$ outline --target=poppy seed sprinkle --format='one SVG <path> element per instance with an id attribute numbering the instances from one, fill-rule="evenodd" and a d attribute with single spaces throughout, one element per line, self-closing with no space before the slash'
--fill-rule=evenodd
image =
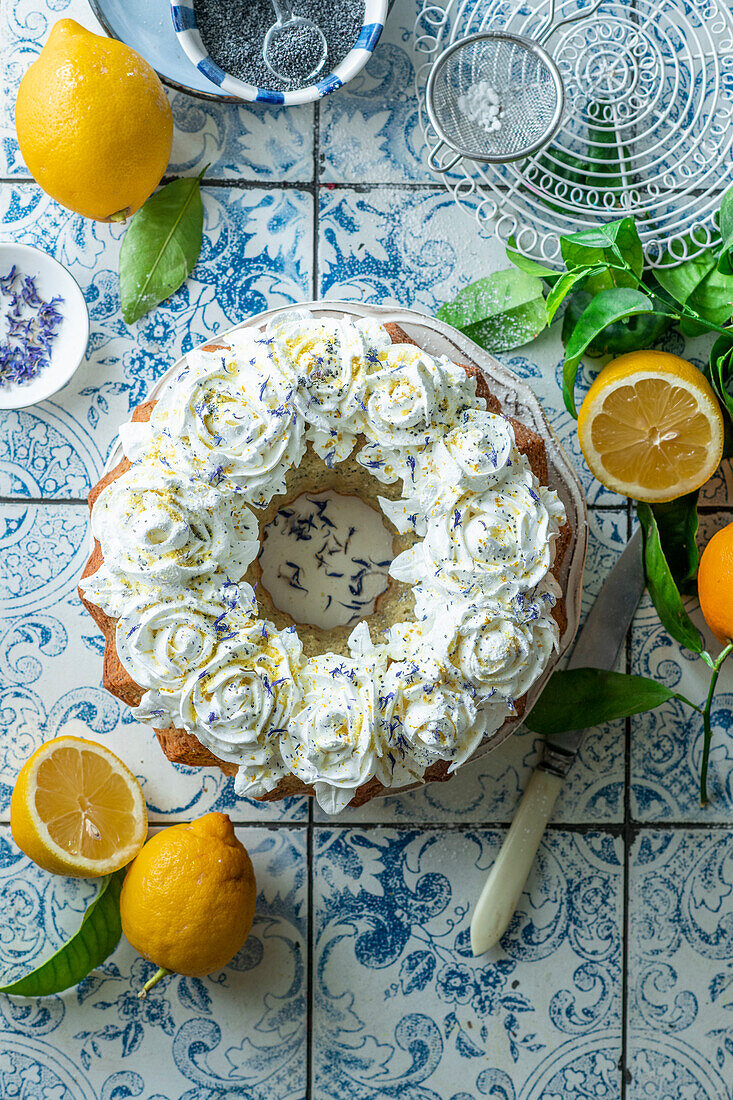
<path id="1" fill-rule="evenodd" d="M 263 61 L 263 45 L 266 32 L 276 20 L 272 0 L 194 0 L 195 19 L 203 44 L 212 59 L 227 73 L 255 86 L 277 91 L 291 90 L 309 83 L 297 75 L 309 71 L 308 63 L 313 51 L 313 41 L 306 28 L 289 36 L 279 48 L 284 56 L 277 63 L 282 72 L 292 74 L 294 79 L 283 81 L 273 75 Z M 342 61 L 354 46 L 363 26 L 365 10 L 364 0 L 343 0 L 338 6 L 331 0 L 295 0 L 292 14 L 312 20 L 323 32 L 328 48 L 326 62 L 319 76 L 327 75 Z"/>

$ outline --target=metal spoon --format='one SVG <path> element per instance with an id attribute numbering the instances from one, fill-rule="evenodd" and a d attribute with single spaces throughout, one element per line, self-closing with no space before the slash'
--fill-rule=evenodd
<path id="1" fill-rule="evenodd" d="M 298 82 L 305 83 L 320 72 L 326 60 L 328 49 L 325 37 L 320 28 L 310 19 L 294 15 L 290 0 L 272 0 L 277 20 L 268 30 L 263 43 L 263 60 L 270 72 L 285 83 Z M 283 67 L 284 62 L 287 66 L 287 72 Z"/>

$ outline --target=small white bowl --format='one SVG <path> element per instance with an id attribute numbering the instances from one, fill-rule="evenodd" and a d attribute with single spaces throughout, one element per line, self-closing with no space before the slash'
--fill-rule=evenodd
<path id="1" fill-rule="evenodd" d="M 38 376 L 27 382 L 0 385 L 0 409 L 15 409 L 29 406 L 49 398 L 68 383 L 84 358 L 89 338 L 89 315 L 86 301 L 78 284 L 66 268 L 48 254 L 31 246 L 12 243 L 0 243 L 0 276 L 5 276 L 15 264 L 20 276 L 33 276 L 40 297 L 46 301 L 58 295 L 63 299 L 58 307 L 62 320 L 51 343 L 49 364 L 39 370 Z M 6 339 L 5 317 L 9 298 L 0 292 L 0 342 Z"/>
<path id="2" fill-rule="evenodd" d="M 266 104 L 297 105 L 315 101 L 343 86 L 365 67 L 378 41 L 387 16 L 388 0 L 365 0 L 364 20 L 360 34 L 353 48 L 332 72 L 320 78 L 314 84 L 288 91 L 278 91 L 249 84 L 227 73 L 211 58 L 203 44 L 197 26 L 192 0 L 170 0 L 173 25 L 181 47 L 199 71 L 223 92 L 246 101 Z"/>

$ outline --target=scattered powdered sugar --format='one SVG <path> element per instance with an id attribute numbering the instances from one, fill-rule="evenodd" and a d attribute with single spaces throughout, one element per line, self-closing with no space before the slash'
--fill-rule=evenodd
<path id="1" fill-rule="evenodd" d="M 3 302 L 4 333 L 0 338 L 0 387 L 13 383 L 20 384 L 30 382 L 51 362 L 51 346 L 63 318 L 57 307 L 64 301 L 59 295 L 47 301 L 39 297 L 34 277 L 22 276 L 14 265 L 8 273 L 0 278 L 0 298 L 8 300 Z"/>
<path id="2" fill-rule="evenodd" d="M 474 84 L 464 93 L 458 97 L 458 108 L 471 122 L 475 122 L 488 132 L 495 132 L 501 130 L 501 106 L 498 93 L 488 80 L 481 80 Z"/>

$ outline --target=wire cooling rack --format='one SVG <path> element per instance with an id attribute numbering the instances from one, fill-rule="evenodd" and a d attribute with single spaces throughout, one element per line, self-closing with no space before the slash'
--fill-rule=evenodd
<path id="1" fill-rule="evenodd" d="M 458 203 L 474 212 L 480 224 L 505 239 L 515 236 L 521 251 L 550 263 L 558 259 L 560 235 L 630 215 L 635 217 L 650 265 L 658 265 L 665 253 L 681 261 L 702 251 L 717 238 L 716 214 L 722 194 L 733 182 L 733 15 L 726 0 L 605 0 L 593 16 L 559 29 L 545 45 L 560 70 L 566 93 L 566 108 L 560 129 L 546 149 L 516 164 L 489 165 L 462 158 L 449 172 L 439 173 Z M 452 42 L 479 31 L 499 29 L 533 37 L 547 20 L 550 0 L 424 0 L 415 25 L 416 74 L 422 131 L 431 152 L 440 142 L 425 112 L 425 87 L 432 62 Z M 557 4 L 556 21 L 584 6 L 583 0 L 568 0 Z"/>

